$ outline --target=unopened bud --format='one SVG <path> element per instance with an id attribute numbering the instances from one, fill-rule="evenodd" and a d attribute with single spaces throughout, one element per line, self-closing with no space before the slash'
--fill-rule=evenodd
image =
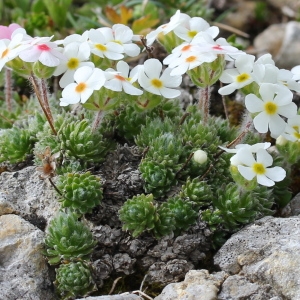
<path id="1" fill-rule="evenodd" d="M 206 162 L 207 160 L 207 153 L 205 151 L 201 150 L 198 150 L 194 152 L 194 156 L 193 157 L 196 162 L 200 164 L 202 164 Z"/>

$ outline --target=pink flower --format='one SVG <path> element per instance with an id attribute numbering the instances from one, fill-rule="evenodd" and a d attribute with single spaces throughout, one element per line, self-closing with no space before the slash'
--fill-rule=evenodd
<path id="1" fill-rule="evenodd" d="M 44 65 L 50 67 L 56 67 L 63 61 L 67 59 L 61 52 L 61 48 L 58 47 L 56 43 L 50 41 L 52 37 L 42 37 L 40 38 L 36 38 L 31 41 L 31 47 L 21 52 L 19 56 L 23 61 L 28 62 L 33 62 L 40 61 Z"/>
<path id="2" fill-rule="evenodd" d="M 0 25 L 0 39 L 11 39 L 12 34 L 16 29 L 21 28 L 21 26 L 15 23 L 13 23 L 8 26 L 4 26 Z"/>

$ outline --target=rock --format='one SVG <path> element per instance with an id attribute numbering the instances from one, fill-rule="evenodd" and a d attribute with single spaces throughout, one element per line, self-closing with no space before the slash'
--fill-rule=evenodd
<path id="1" fill-rule="evenodd" d="M 166 286 L 163 290 L 161 294 L 153 300 L 216 300 L 219 288 L 222 283 L 228 275 L 224 272 L 220 272 L 213 274 L 209 274 L 208 270 L 190 270 L 186 275 L 184 281 L 177 283 L 172 283 Z"/>
<path id="2" fill-rule="evenodd" d="M 246 227 L 231 237 L 223 246 L 214 257 L 215 264 L 225 272 L 242 276 L 244 278 L 239 278 L 240 281 L 245 280 L 255 285 L 246 285 L 252 289 L 256 289 L 256 285 L 259 285 L 261 289 L 266 291 L 270 290 L 268 297 L 256 299 L 269 299 L 276 296 L 283 299 L 287 299 L 296 300 L 300 299 L 300 287 L 299 283 L 300 273 L 300 217 L 282 218 L 265 217 Z M 239 289 L 244 288 L 244 284 L 238 284 Z M 239 298 L 228 298 L 224 297 L 220 299 L 241 299 Z M 225 293 L 222 287 L 221 295 Z M 229 283 L 231 282 L 227 282 L 227 290 Z"/>
<path id="3" fill-rule="evenodd" d="M 300 64 L 300 58 L 299 54 L 300 50 L 300 22 L 293 21 L 283 24 L 274 24 L 270 26 L 256 37 L 254 41 L 254 45 L 257 52 L 261 55 L 267 53 L 273 54 L 272 55 L 277 67 L 286 69 L 290 69 L 295 66 Z"/>
<path id="4" fill-rule="evenodd" d="M 103 296 L 89 297 L 77 299 L 78 300 L 142 300 L 144 299 L 139 296 L 134 294 L 124 293 L 125 294 L 115 295 L 107 295 Z"/>
<path id="5" fill-rule="evenodd" d="M 7 214 L 0 217 L 0 299 L 7 300 L 48 300 L 57 299 L 54 294 L 51 281 L 50 281 L 47 263 L 41 252 L 43 244 L 44 233 L 25 220 L 18 216 Z"/>
<path id="6" fill-rule="evenodd" d="M 281 216 L 286 217 L 296 216 L 300 214 L 300 193 L 298 193 L 288 204 L 282 211 L 281 214 Z"/>
<path id="7" fill-rule="evenodd" d="M 244 276 L 234 275 L 230 276 L 223 282 L 221 291 L 218 295 L 218 300 L 229 300 L 227 299 L 242 300 L 246 299 L 253 300 L 262 300 L 269 299 L 278 300 L 283 299 L 276 294 L 272 292 L 272 287 L 269 285 L 261 286 L 260 284 L 254 283 L 248 280 Z M 270 298 L 274 296 L 278 298 Z"/>
<path id="8" fill-rule="evenodd" d="M 39 174 L 35 171 L 35 167 L 31 166 L 15 172 L 3 172 L 0 176 L 0 215 L 9 214 L 13 213 L 21 216 L 35 225 L 40 228 L 46 226 L 46 221 L 52 217 L 59 208 L 59 204 L 56 200 L 56 193 L 48 181 L 39 179 Z"/>

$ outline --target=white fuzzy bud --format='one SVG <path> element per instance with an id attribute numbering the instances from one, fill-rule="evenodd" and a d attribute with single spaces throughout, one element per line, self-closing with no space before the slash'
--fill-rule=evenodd
<path id="1" fill-rule="evenodd" d="M 196 162 L 200 164 L 204 164 L 207 160 L 207 153 L 205 151 L 201 150 L 197 150 L 196 152 L 195 150 L 193 157 Z"/>

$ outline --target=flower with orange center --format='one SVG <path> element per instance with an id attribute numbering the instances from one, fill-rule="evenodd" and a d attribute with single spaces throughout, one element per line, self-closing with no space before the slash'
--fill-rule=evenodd
<path id="1" fill-rule="evenodd" d="M 283 133 L 282 134 L 283 137 L 288 140 L 294 142 L 300 142 L 300 115 L 297 115 L 292 118 L 289 118 L 287 122 L 287 125 Z"/>
<path id="2" fill-rule="evenodd" d="M 74 82 L 67 85 L 62 92 L 62 98 L 60 98 L 60 106 L 66 106 L 70 104 L 75 104 L 80 102 L 85 103 L 92 94 L 94 90 L 99 90 L 104 84 L 106 79 L 105 78 L 104 73 L 101 69 L 95 68 L 88 66 L 82 66 L 75 71 L 74 76 L 75 84 Z"/>
<path id="3" fill-rule="evenodd" d="M 105 88 L 118 92 L 123 91 L 128 94 L 133 95 L 140 95 L 144 92 L 132 85 L 137 79 L 137 72 L 138 68 L 133 68 L 129 75 L 129 66 L 126 62 L 122 61 L 119 61 L 116 67 L 117 71 L 111 68 L 107 69 L 105 72 L 106 81 L 104 85 Z"/>
<path id="4" fill-rule="evenodd" d="M 272 137 L 276 138 L 283 133 L 285 129 L 287 124 L 281 116 L 287 118 L 291 118 L 297 115 L 297 108 L 296 104 L 292 102 L 293 97 L 293 93 L 288 89 L 278 84 L 264 83 L 260 86 L 259 92 L 261 97 L 262 98 L 258 98 L 255 94 L 250 94 L 245 97 L 245 105 L 249 112 L 256 115 L 253 120 L 254 126 L 257 131 L 261 133 L 266 133 L 269 129 Z"/>
<path id="5" fill-rule="evenodd" d="M 173 88 L 177 87 L 181 84 L 182 80 L 182 76 L 170 76 L 171 70 L 170 68 L 165 69 L 162 73 L 162 66 L 161 62 L 157 59 L 152 58 L 145 61 L 144 65 L 139 67 L 138 76 L 138 81 L 141 87 L 142 87 L 149 92 L 157 95 L 161 95 L 166 98 L 175 98 L 180 95 L 180 91 Z"/>

